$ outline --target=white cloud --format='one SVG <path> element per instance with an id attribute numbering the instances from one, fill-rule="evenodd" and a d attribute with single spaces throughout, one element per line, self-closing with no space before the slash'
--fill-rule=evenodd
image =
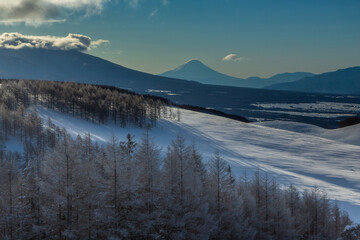
<path id="1" fill-rule="evenodd" d="M 23 35 L 19 33 L 14 32 L 12 33 L 4 33 L 0 35 L 0 49 L 12 49 L 17 50 L 25 48 L 34 48 L 54 50 L 73 50 L 84 51 L 89 50 L 98 46 L 105 43 L 109 43 L 109 41 L 101 39 L 94 41 L 89 37 L 85 35 L 78 34 L 74 34 L 70 33 L 67 37 L 47 36 L 41 36 Z"/>
<path id="2" fill-rule="evenodd" d="M 157 8 L 148 15 L 151 17 L 153 17 L 157 14 L 158 10 Z"/>
<path id="3" fill-rule="evenodd" d="M 129 6 L 133 8 L 137 8 L 139 6 L 140 2 L 140 1 L 143 2 L 143 0 L 124 0 Z M 161 4 L 162 2 L 162 5 L 166 6 L 164 5 L 168 5 L 169 1 L 170 0 L 160 0 Z"/>
<path id="4" fill-rule="evenodd" d="M 91 42 L 90 47 L 96 48 L 97 47 L 103 44 L 107 44 L 111 42 L 108 40 L 98 39 L 100 40 L 92 41 Z"/>
<path id="5" fill-rule="evenodd" d="M 249 59 L 242 57 L 240 57 L 236 54 L 229 54 L 222 59 L 224 61 L 245 61 Z"/>
<path id="6" fill-rule="evenodd" d="M 13 24 L 24 23 L 27 25 L 37 26 L 46 23 L 62 22 L 65 21 L 62 15 L 77 12 L 83 12 L 87 16 L 100 13 L 102 11 L 104 3 L 110 0 L 9 0 L 0 0 L 0 24 L 5 24 L 9 25 Z"/>
<path id="7" fill-rule="evenodd" d="M 126 0 L 124 1 L 128 3 L 130 7 L 135 8 L 137 8 L 139 4 L 139 0 Z"/>

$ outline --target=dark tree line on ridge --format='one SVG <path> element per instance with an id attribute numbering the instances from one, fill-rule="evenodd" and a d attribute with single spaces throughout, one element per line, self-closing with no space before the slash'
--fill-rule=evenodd
<path id="1" fill-rule="evenodd" d="M 12 100 L 18 100 L 20 104 L 27 106 L 31 103 L 44 105 L 48 108 L 56 110 L 65 113 L 69 113 L 75 116 L 98 123 L 104 123 L 109 120 L 122 127 L 130 126 L 143 127 L 152 127 L 156 126 L 156 122 L 163 114 L 167 114 L 164 107 L 169 103 L 162 98 L 132 93 L 128 91 L 109 87 L 74 83 L 68 82 L 9 80 L 7 81 L 2 81 L 3 88 L 1 92 L 8 98 L 15 98 Z M 3 102 L 6 107 L 9 102 Z"/>

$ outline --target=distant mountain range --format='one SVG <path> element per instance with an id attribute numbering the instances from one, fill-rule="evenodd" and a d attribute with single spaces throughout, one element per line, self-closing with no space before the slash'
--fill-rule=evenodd
<path id="1" fill-rule="evenodd" d="M 24 49 L 18 50 L 0 49 L 0 78 L 11 79 L 31 79 L 61 81 L 69 81 L 83 83 L 113 86 L 130 90 L 144 94 L 149 94 L 164 97 L 176 103 L 185 104 L 223 111 L 227 113 L 246 117 L 250 119 L 285 119 L 304 122 L 332 128 L 337 126 L 336 119 L 292 115 L 285 112 L 260 111 L 255 103 L 311 103 L 320 101 L 325 102 L 330 102 L 337 98 L 330 94 L 303 93 L 299 92 L 273 90 L 202 84 L 198 82 L 153 75 L 133 70 L 97 57 L 78 51 L 69 51 L 34 49 Z M 354 101 L 359 104 L 357 99 L 347 100 L 347 97 L 342 97 L 343 101 Z M 354 84 L 353 91 L 360 93 L 359 87 Z"/>
<path id="2" fill-rule="evenodd" d="M 267 78 L 252 77 L 244 79 L 234 77 L 220 73 L 212 69 L 204 64 L 198 60 L 190 60 L 184 64 L 174 69 L 159 75 L 162 76 L 180 79 L 197 81 L 201 83 L 206 84 L 220 85 L 242 87 L 257 88 L 261 88 L 275 84 L 280 83 L 296 81 L 305 77 L 313 76 L 314 74 L 306 72 L 286 73 L 278 74 L 271 77 Z"/>
<path id="3" fill-rule="evenodd" d="M 171 71 L 164 73 L 159 76 L 145 73 L 127 68 L 100 58 L 78 51 L 69 51 L 34 49 L 24 49 L 18 50 L 0 49 L 0 78 L 41 79 L 41 80 L 72 81 L 80 83 L 86 83 L 108 85 L 129 89 L 142 93 L 148 92 L 154 90 L 155 93 L 163 90 L 173 92 L 179 91 L 184 95 L 188 93 L 196 91 L 202 94 L 209 94 L 209 92 L 219 90 L 219 86 L 215 87 L 202 85 L 207 84 L 227 86 L 232 86 L 254 88 L 263 88 L 275 90 L 320 93 L 351 94 L 360 94 L 360 67 L 354 67 L 317 75 L 310 73 L 303 72 L 278 74 L 267 79 L 263 79 L 256 77 L 241 79 L 222 74 L 213 70 L 202 63 L 198 60 L 192 60 L 177 68 Z M 232 89 L 231 92 L 241 91 L 242 93 L 246 89 Z M 173 94 L 170 98 L 175 98 Z"/>
<path id="4" fill-rule="evenodd" d="M 360 67 L 353 67 L 351 68 L 343 69 L 332 72 L 325 73 L 304 78 L 300 80 L 292 82 L 276 84 L 266 88 L 270 89 L 303 92 L 325 93 L 344 94 L 360 94 Z"/>
<path id="5" fill-rule="evenodd" d="M 171 79 L 136 71 L 94 56 L 81 52 L 73 50 L 68 51 L 37 49 L 24 49 L 18 50 L 0 49 L 0 78 L 28 79 L 43 80 L 66 81 L 71 81 L 81 83 L 100 84 L 114 86 L 140 92 L 144 92 L 148 89 L 162 89 L 165 87 L 179 89 L 191 89 L 199 83 L 176 79 Z"/>

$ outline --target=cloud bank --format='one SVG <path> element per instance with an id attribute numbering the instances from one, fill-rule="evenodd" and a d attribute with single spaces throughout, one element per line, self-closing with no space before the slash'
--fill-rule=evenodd
<path id="1" fill-rule="evenodd" d="M 244 61 L 249 59 L 242 57 L 240 57 L 236 54 L 229 54 L 222 59 L 224 61 Z"/>
<path id="2" fill-rule="evenodd" d="M 4 33 L 0 35 L 0 49 L 12 49 L 17 50 L 27 48 L 32 48 L 54 50 L 69 50 L 86 51 L 105 43 L 109 43 L 109 41 L 100 39 L 101 40 L 92 41 L 92 39 L 85 35 L 78 34 L 74 34 L 70 33 L 67 37 L 47 36 L 41 36 L 23 35 L 19 33 L 13 32 L 15 33 Z"/>
<path id="3" fill-rule="evenodd" d="M 86 16 L 100 13 L 102 11 L 104 3 L 110 0 L 0 0 L 0 24 L 12 25 L 19 23 L 24 23 L 27 25 L 37 26 L 46 23 L 62 22 L 65 21 L 64 16 L 76 12 L 82 12 Z"/>

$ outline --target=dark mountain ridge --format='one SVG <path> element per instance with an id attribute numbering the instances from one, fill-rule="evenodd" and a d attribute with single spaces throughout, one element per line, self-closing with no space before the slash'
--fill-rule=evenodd
<path id="1" fill-rule="evenodd" d="M 160 88 L 165 85 L 170 85 L 176 88 L 187 88 L 197 83 L 181 80 L 157 76 L 129 69 L 117 64 L 88 54 L 73 50 L 69 51 L 34 49 L 11 50 L 5 49 L 0 49 L 0 77 L 5 78 L 12 78 L 42 80 L 67 81 L 115 86 L 123 88 L 129 88 L 136 91 L 144 91 L 150 88 Z"/>
<path id="2" fill-rule="evenodd" d="M 267 87 L 269 89 L 291 91 L 321 93 L 346 94 L 360 94 L 360 67 L 352 67 L 350 68 L 342 69 L 332 72 L 325 73 L 317 75 L 311 77 L 307 77 L 297 81 L 286 83 L 282 83 L 274 85 Z"/>

